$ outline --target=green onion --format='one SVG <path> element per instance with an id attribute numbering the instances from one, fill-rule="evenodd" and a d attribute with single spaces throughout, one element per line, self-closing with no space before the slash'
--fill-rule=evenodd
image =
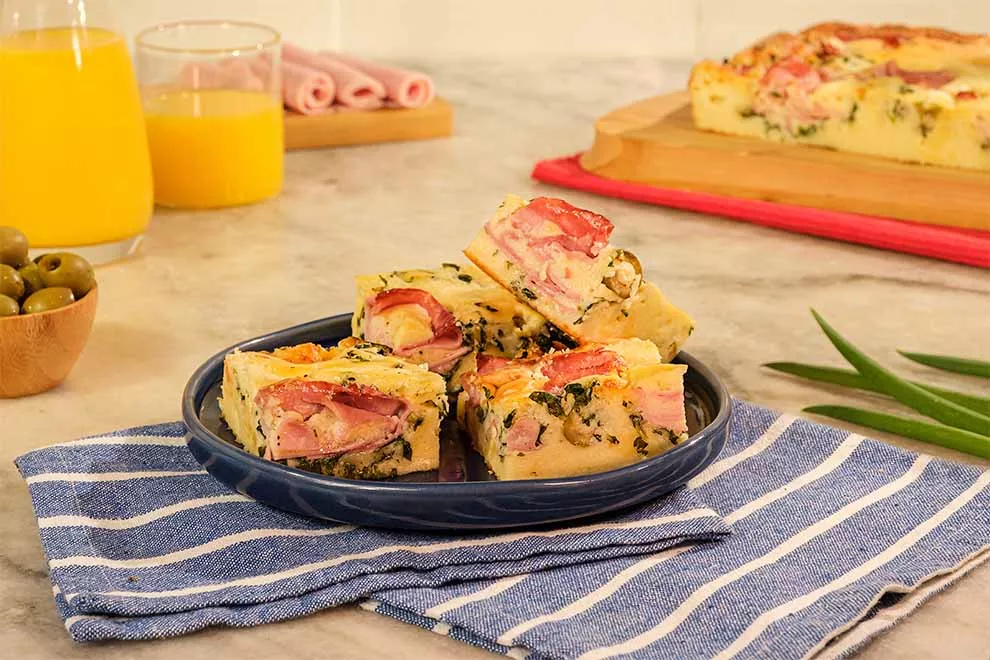
<path id="1" fill-rule="evenodd" d="M 815 310 L 811 310 L 816 320 L 835 347 L 860 373 L 893 398 L 925 415 L 954 427 L 968 430 L 983 436 L 990 434 L 990 418 L 931 393 L 897 376 L 883 367 L 846 340 L 821 317 Z"/>
<path id="2" fill-rule="evenodd" d="M 822 382 L 884 394 L 883 390 L 868 379 L 853 370 L 791 362 L 772 362 L 762 366 L 781 372 L 815 381 Z M 936 395 L 982 414 L 990 414 L 990 398 L 937 387 L 914 381 L 909 382 Z"/>
<path id="3" fill-rule="evenodd" d="M 913 361 L 936 368 L 952 372 L 986 378 L 990 378 L 990 362 L 958 357 L 910 352 L 898 350 L 901 355 Z"/>
<path id="4" fill-rule="evenodd" d="M 804 412 L 820 415 L 853 423 L 873 429 L 892 433 L 945 447 L 983 458 L 990 458 L 990 438 L 964 430 L 941 424 L 935 424 L 900 416 L 869 411 L 851 407 L 831 405 L 820 405 L 803 408 Z"/>

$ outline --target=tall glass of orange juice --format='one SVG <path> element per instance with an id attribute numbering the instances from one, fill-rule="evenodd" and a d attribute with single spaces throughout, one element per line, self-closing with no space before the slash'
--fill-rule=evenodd
<path id="1" fill-rule="evenodd" d="M 284 150 L 279 34 L 269 27 L 243 22 L 219 21 L 192 21 L 157 26 L 138 34 L 136 50 L 154 178 L 155 201 L 164 206 L 180 208 L 216 208 L 255 203 L 275 196 L 282 190 Z"/>
<path id="2" fill-rule="evenodd" d="M 47 249 L 66 247 L 98 263 L 121 257 L 136 247 L 148 224 L 152 210 L 152 183 L 149 156 L 138 87 L 125 39 L 116 30 L 112 0 L 5 0 L 0 15 L 0 225 L 12 225 L 24 231 L 33 246 Z"/>

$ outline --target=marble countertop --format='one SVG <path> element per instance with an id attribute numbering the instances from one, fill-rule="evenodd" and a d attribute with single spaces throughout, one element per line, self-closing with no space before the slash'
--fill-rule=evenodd
<path id="1" fill-rule="evenodd" d="M 688 349 L 720 373 L 735 396 L 792 413 L 812 403 L 857 401 L 766 372 L 760 364 L 774 360 L 842 363 L 807 312 L 812 305 L 859 346 L 903 372 L 946 386 L 959 380 L 898 359 L 893 348 L 986 356 L 990 324 L 990 280 L 986 271 L 780 232 L 733 221 L 546 188 L 527 176 L 537 159 L 576 152 L 590 144 L 593 119 L 612 108 L 684 84 L 688 66 L 644 60 L 498 64 L 492 62 L 432 64 L 441 92 L 456 105 L 456 136 L 444 140 L 293 153 L 288 156 L 286 189 L 280 199 L 259 206 L 207 213 L 161 212 L 156 215 L 140 258 L 99 269 L 101 300 L 92 337 L 73 373 L 59 389 L 34 397 L 0 403 L 0 649 L 18 658 L 137 658 L 298 657 L 483 658 L 488 653 L 350 606 L 291 622 L 243 630 L 212 630 L 175 640 L 86 646 L 72 643 L 57 618 L 27 491 L 11 460 L 28 449 L 123 427 L 178 419 L 180 390 L 195 367 L 214 352 L 238 340 L 353 308 L 352 276 L 360 272 L 431 266 L 454 258 L 506 192 L 533 195 L 552 192 L 610 217 L 617 226 L 613 241 L 636 252 L 651 278 L 698 321 Z M 923 658 L 952 654 L 956 658 L 990 658 L 990 565 L 984 565 L 941 594 L 861 653 L 863 658 Z M 972 463 L 977 460 L 902 439 L 884 438 L 905 447 Z"/>

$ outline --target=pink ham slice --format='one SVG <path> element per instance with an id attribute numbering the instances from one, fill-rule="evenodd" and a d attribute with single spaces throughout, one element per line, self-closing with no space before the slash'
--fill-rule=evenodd
<path id="1" fill-rule="evenodd" d="M 602 349 L 595 349 L 588 351 L 567 352 L 549 355 L 541 371 L 549 379 L 544 386 L 545 390 L 558 393 L 569 383 L 593 375 L 597 375 L 614 372 L 623 364 L 615 353 Z"/>
<path id="2" fill-rule="evenodd" d="M 655 427 L 659 428 L 668 429 L 678 434 L 687 432 L 687 426 L 683 390 L 652 390 L 641 388 L 636 388 L 633 393 L 634 403 L 639 409 L 645 420 Z"/>
<path id="3" fill-rule="evenodd" d="M 529 418 L 525 418 L 516 421 L 506 433 L 504 440 L 509 451 L 516 452 L 524 452 L 536 450 L 541 427 L 537 421 Z"/>
<path id="4" fill-rule="evenodd" d="M 552 222 L 561 230 L 562 234 L 533 240 L 532 246 L 544 246 L 555 243 L 570 251 L 578 251 L 589 257 L 596 257 L 607 244 L 614 226 L 607 218 L 593 212 L 575 207 L 563 200 L 555 198 L 540 197 L 535 199 L 514 214 L 519 227 L 534 227 L 537 219 Z"/>
<path id="5" fill-rule="evenodd" d="M 280 64 L 282 100 L 286 107 L 305 115 L 319 114 L 327 111 L 333 103 L 336 91 L 335 85 L 331 76 L 322 71 L 286 61 Z M 268 81 L 271 74 L 271 64 L 268 58 L 251 58 L 248 63 L 254 73 L 264 81 Z"/>
<path id="6" fill-rule="evenodd" d="M 385 87 L 389 105 L 402 108 L 417 108 L 425 105 L 432 101 L 435 95 L 435 89 L 432 79 L 424 74 L 400 68 L 383 65 L 336 52 L 322 52 L 321 55 L 341 64 L 358 70 L 381 82 Z"/>
<path id="7" fill-rule="evenodd" d="M 282 49 L 283 62 L 302 66 L 323 72 L 331 77 L 336 87 L 336 101 L 341 105 L 360 110 L 374 110 L 382 107 L 387 93 L 385 86 L 378 80 L 355 68 L 321 55 L 291 44 L 285 43 Z"/>
<path id="8" fill-rule="evenodd" d="M 297 379 L 281 381 L 260 390 L 254 400 L 262 409 L 262 419 L 274 419 L 278 421 L 278 427 L 264 430 L 269 438 L 266 455 L 273 460 L 293 458 L 315 458 L 376 449 L 390 442 L 400 435 L 404 429 L 408 406 L 405 401 L 385 395 L 375 388 L 355 384 L 341 385 L 333 383 Z"/>
<path id="9" fill-rule="evenodd" d="M 879 76 L 899 77 L 906 83 L 910 85 L 916 85 L 928 88 L 940 88 L 955 79 L 955 75 L 950 72 L 943 70 L 915 71 L 903 69 L 894 61 L 890 61 L 873 69 L 874 73 Z"/>
<path id="10" fill-rule="evenodd" d="M 396 355 L 407 357 L 415 357 L 427 363 L 431 371 L 441 373 L 447 371 L 462 357 L 470 352 L 470 347 L 464 345 L 463 335 L 453 315 L 429 293 L 423 290 L 414 288 L 401 288 L 382 291 L 369 298 L 365 306 L 365 337 L 370 341 L 392 347 Z M 432 334 L 431 339 L 411 345 L 398 347 L 392 345 L 391 339 L 380 325 L 375 323 L 375 317 L 384 311 L 400 305 L 414 305 L 420 307 L 429 318 Z"/>

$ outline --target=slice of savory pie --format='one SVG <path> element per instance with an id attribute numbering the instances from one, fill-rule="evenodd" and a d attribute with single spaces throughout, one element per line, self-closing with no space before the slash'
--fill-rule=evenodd
<path id="1" fill-rule="evenodd" d="M 351 338 L 329 350 L 310 343 L 270 352 L 233 352 L 225 358 L 220 406 L 224 419 L 246 451 L 302 469 L 349 478 L 379 478 L 438 468 L 439 458 L 439 427 L 448 407 L 444 379 L 421 366 L 387 354 L 388 349 Z"/>
<path id="2" fill-rule="evenodd" d="M 523 357 L 549 349 L 561 334 L 539 314 L 517 300 L 513 295 L 472 265 L 445 264 L 435 270 L 409 270 L 357 277 L 357 307 L 351 324 L 354 335 L 391 348 L 395 354 L 429 366 L 435 372 L 449 374 L 465 356 L 481 352 L 507 357 Z"/>
<path id="3" fill-rule="evenodd" d="M 818 25 L 797 34 L 777 33 L 720 63 L 705 60 L 694 67 L 689 83 L 694 121 L 697 128 L 776 141 L 809 144 L 905 161 L 990 170 L 990 34 L 959 34 L 938 29 L 885 25 L 878 26 L 829 23 Z"/>
<path id="4" fill-rule="evenodd" d="M 529 202 L 510 194 L 465 251 L 466 255 L 485 272 L 579 342 L 603 342 L 624 338 L 636 337 L 654 341 L 665 361 L 673 358 L 692 331 L 693 322 L 687 314 L 670 303 L 656 286 L 644 280 L 639 260 L 632 253 L 608 245 L 613 224 L 601 215 L 574 207 L 563 200 L 540 197 Z"/>
<path id="5" fill-rule="evenodd" d="M 663 363 L 654 343 L 638 339 L 626 339 L 607 344 L 589 344 L 578 349 L 551 353 L 541 358 L 512 361 L 480 355 L 477 372 L 467 375 L 458 402 L 458 419 L 498 480 L 575 476 L 617 468 L 661 453 L 687 439 L 683 381 L 687 366 Z"/>

